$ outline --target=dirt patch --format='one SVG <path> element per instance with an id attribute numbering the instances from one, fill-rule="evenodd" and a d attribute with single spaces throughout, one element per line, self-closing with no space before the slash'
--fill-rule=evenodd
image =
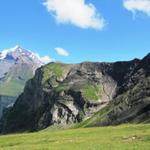
<path id="1" fill-rule="evenodd" d="M 140 141 L 144 140 L 142 139 L 144 138 L 136 135 L 132 135 L 134 136 L 123 137 L 122 140 L 125 142 L 129 142 Z"/>

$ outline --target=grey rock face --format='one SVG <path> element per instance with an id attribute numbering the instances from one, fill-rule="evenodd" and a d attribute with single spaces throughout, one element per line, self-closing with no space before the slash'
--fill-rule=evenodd
<path id="1" fill-rule="evenodd" d="M 135 66 L 137 67 L 132 68 L 130 72 L 125 76 L 126 79 L 121 87 L 119 88 L 118 93 L 114 99 L 109 105 L 110 110 L 108 114 L 107 112 L 104 120 L 99 120 L 96 125 L 115 125 L 123 123 L 150 123 L 150 74 L 150 59 L 149 55 L 148 55 Z"/>

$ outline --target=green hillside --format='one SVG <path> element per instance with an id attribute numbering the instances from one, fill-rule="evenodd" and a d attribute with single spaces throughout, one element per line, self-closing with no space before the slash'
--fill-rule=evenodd
<path id="1" fill-rule="evenodd" d="M 110 127 L 88 128 L 77 129 L 73 129 L 58 131 L 45 131 L 34 133 L 17 134 L 0 136 L 0 150 L 149 150 L 150 144 L 150 125 L 121 125 L 123 126 Z"/>
<path id="2" fill-rule="evenodd" d="M 33 72 L 31 68 L 27 65 L 23 64 L 18 64 L 11 68 L 11 69 L 8 73 L 3 80 L 0 81 L 0 95 L 7 96 L 11 96 L 16 97 L 20 94 L 21 94 L 24 88 L 26 81 L 32 77 L 33 76 Z"/>
<path id="3" fill-rule="evenodd" d="M 112 109 L 110 106 L 111 105 L 107 106 L 103 108 L 99 111 L 97 112 L 91 117 L 83 121 L 82 122 L 75 125 L 74 128 L 79 128 L 92 127 L 97 126 L 99 123 L 100 122 L 106 119 L 107 119 L 108 115 L 109 112 L 113 110 Z"/>

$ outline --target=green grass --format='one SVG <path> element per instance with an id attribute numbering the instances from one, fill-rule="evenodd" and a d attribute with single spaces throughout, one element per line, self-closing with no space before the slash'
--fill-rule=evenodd
<path id="1" fill-rule="evenodd" d="M 9 72 L 5 77 L 4 80 L 0 81 L 0 95 L 7 96 L 17 97 L 17 96 L 21 94 L 24 88 L 26 81 L 32 77 L 33 76 L 33 72 L 31 68 L 25 65 L 21 65 L 21 64 L 18 66 L 16 66 L 11 70 Z M 23 80 L 19 79 L 20 76 Z"/>
<path id="2" fill-rule="evenodd" d="M 149 150 L 150 146 L 150 125 L 121 125 L 123 126 L 111 127 L 87 128 L 73 129 L 58 131 L 45 131 L 34 133 L 19 134 L 9 135 L 0 136 L 0 150 Z"/>
<path id="3" fill-rule="evenodd" d="M 42 83 L 44 83 L 52 76 L 57 76 L 55 77 L 60 78 L 63 74 L 66 69 L 67 69 L 68 65 L 59 63 L 51 63 L 46 65 L 42 68 L 43 74 L 43 78 Z"/>
<path id="4" fill-rule="evenodd" d="M 14 81 L 9 81 L 11 82 L 6 82 L 2 84 L 0 84 L 0 95 L 8 96 L 12 96 L 16 97 L 22 92 L 24 88 L 24 84 L 23 83 L 21 84 L 20 82 Z"/>
<path id="5" fill-rule="evenodd" d="M 108 118 L 107 117 L 107 115 L 111 110 L 112 109 L 108 106 L 105 107 L 100 110 L 101 111 L 96 112 L 93 116 L 86 120 L 82 121 L 82 122 L 75 125 L 74 128 L 80 128 L 89 127 L 96 126 L 96 124 L 97 124 L 104 119 Z"/>
<path id="6" fill-rule="evenodd" d="M 82 88 L 83 97 L 87 100 L 92 100 L 99 101 L 97 100 L 101 99 L 103 91 L 102 86 L 100 85 L 86 85 L 83 87 Z"/>

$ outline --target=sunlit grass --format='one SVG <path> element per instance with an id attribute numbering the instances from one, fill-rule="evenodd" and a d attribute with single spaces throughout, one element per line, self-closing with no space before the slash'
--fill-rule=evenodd
<path id="1" fill-rule="evenodd" d="M 136 150 L 149 150 L 150 146 L 150 125 L 121 125 L 123 126 L 111 127 L 87 128 L 77 129 L 73 129 L 57 131 L 48 131 L 48 130 L 40 132 L 34 133 L 17 134 L 0 136 L 0 150 L 129 150 L 127 149 Z"/>

